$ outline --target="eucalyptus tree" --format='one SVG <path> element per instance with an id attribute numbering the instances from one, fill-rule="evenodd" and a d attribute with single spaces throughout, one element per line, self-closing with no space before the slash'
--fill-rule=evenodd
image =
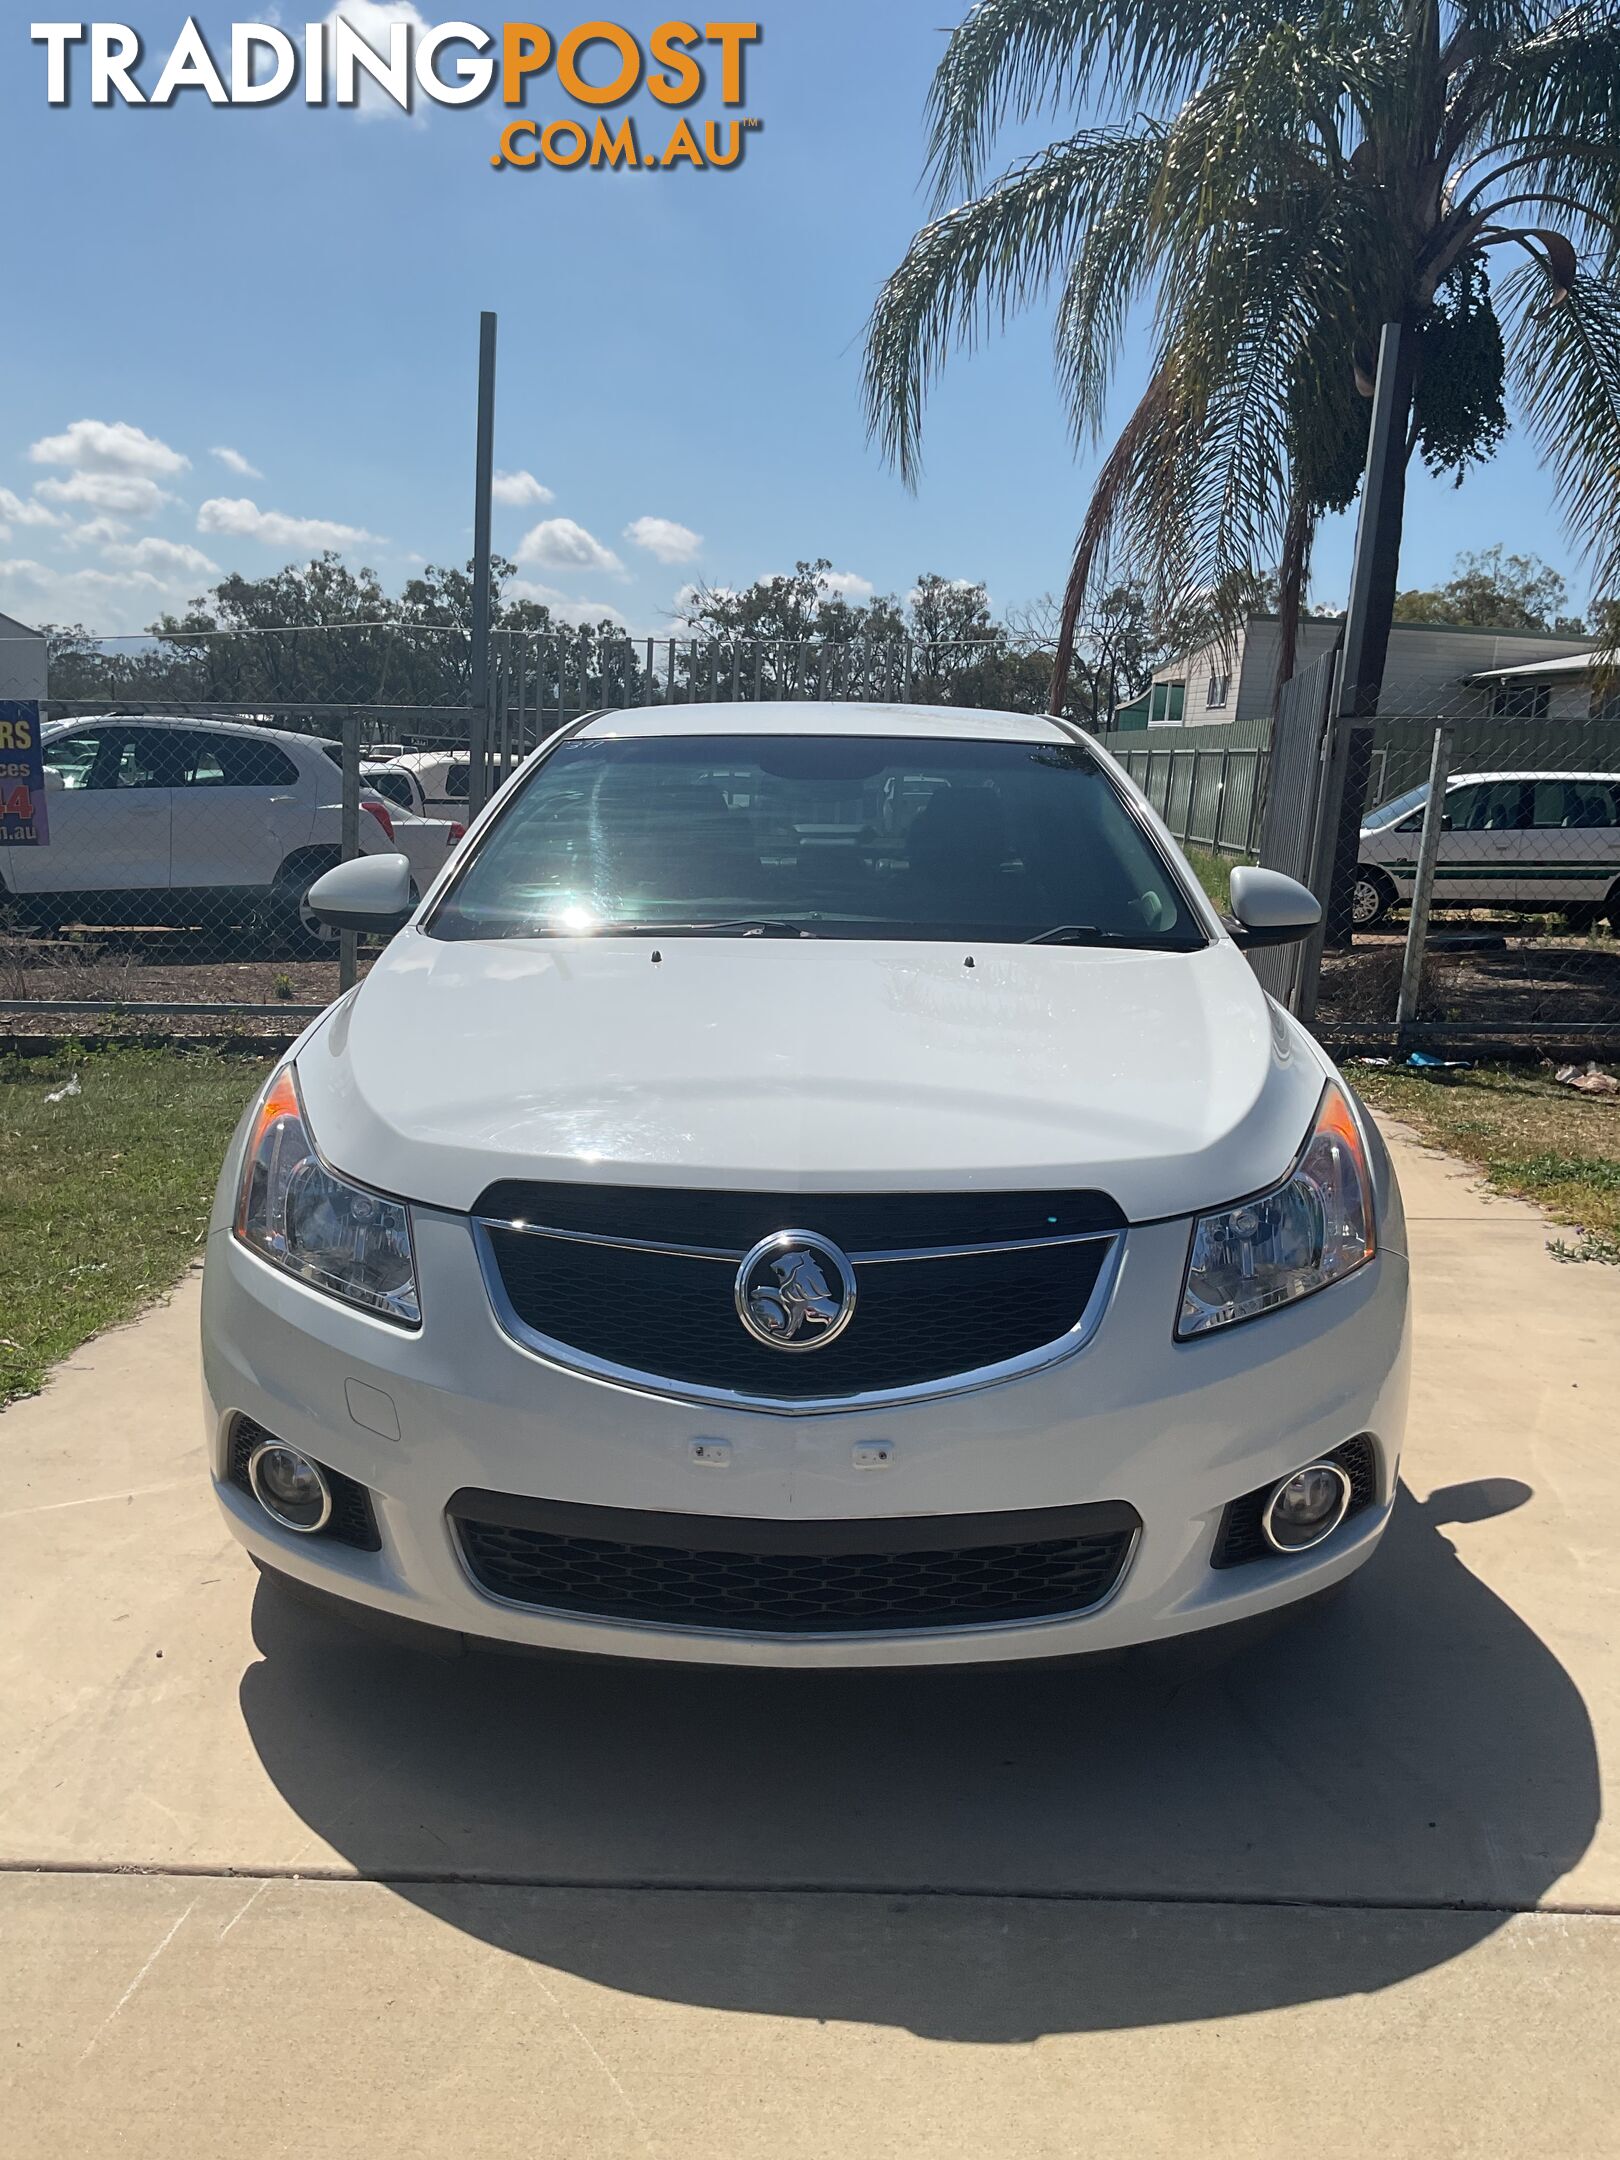
<path id="1" fill-rule="evenodd" d="M 1057 374 L 1078 439 L 1102 439 L 1117 367 L 1134 323 L 1146 322 L 1152 350 L 1144 392 L 1103 457 L 1075 547 L 1053 676 L 1063 685 L 1076 623 L 1105 564 L 1150 576 L 1168 596 L 1242 591 L 1243 575 L 1277 569 L 1289 653 L 1319 519 L 1353 500 L 1362 476 L 1380 325 L 1402 322 L 1409 367 L 1397 386 L 1397 483 L 1412 455 L 1456 477 L 1494 452 L 1508 426 L 1509 397 L 1543 451 L 1572 535 L 1604 591 L 1620 582 L 1620 0 L 1224 0 L 979 0 L 951 36 L 930 95 L 934 214 L 883 287 L 867 332 L 866 392 L 872 428 L 909 480 L 917 473 L 926 392 L 951 349 L 977 341 L 1013 310 L 1054 295 Z M 1084 124 L 987 178 L 1002 132 L 1065 115 Z M 1375 575 L 1371 630 L 1380 669 L 1397 579 L 1398 523 Z"/>

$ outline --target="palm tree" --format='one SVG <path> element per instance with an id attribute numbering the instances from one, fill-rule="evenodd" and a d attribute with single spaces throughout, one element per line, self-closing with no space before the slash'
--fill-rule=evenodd
<path id="1" fill-rule="evenodd" d="M 951 37 L 930 96 L 936 213 L 882 289 L 869 326 L 865 385 L 871 427 L 909 481 L 917 476 L 924 398 L 946 355 L 1037 297 L 1055 290 L 1057 371 L 1077 438 L 1096 439 L 1130 319 L 1150 309 L 1154 353 L 1146 390 L 1101 464 L 1078 539 L 1063 608 L 1051 698 L 1059 708 L 1085 596 L 1104 562 L 1152 577 L 1166 595 L 1241 593 L 1255 573 L 1278 569 L 1287 673 L 1317 523 L 1353 499 L 1361 478 L 1380 325 L 1400 320 L 1410 364 L 1396 392 L 1405 452 L 1458 477 L 1504 435 L 1507 385 L 1551 468 L 1570 531 L 1603 592 L 1620 586 L 1620 120 L 1620 0 L 1234 0 L 1214 11 L 1202 0 L 979 0 Z M 987 160 L 1000 128 L 1080 106 L 1089 124 L 986 181 Z M 1377 572 L 1369 625 L 1375 699 L 1398 569 L 1399 518 Z"/>

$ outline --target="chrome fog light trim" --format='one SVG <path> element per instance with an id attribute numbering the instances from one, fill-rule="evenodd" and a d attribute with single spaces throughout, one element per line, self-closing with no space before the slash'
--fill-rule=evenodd
<path id="1" fill-rule="evenodd" d="M 247 1463 L 247 1477 L 255 1498 L 278 1525 L 298 1535 L 313 1535 L 324 1529 L 332 1517 L 333 1497 L 329 1480 L 320 1465 L 285 1443 L 267 1438 L 254 1449 Z M 312 1488 L 301 1496 L 299 1486 Z"/>
<path id="2" fill-rule="evenodd" d="M 1338 1463 L 1320 1459 L 1280 1480 L 1268 1499 L 1262 1514 L 1262 1530 L 1270 1546 L 1280 1554 L 1291 1555 L 1312 1549 L 1332 1534 L 1344 1520 L 1352 1499 L 1351 1479 Z"/>

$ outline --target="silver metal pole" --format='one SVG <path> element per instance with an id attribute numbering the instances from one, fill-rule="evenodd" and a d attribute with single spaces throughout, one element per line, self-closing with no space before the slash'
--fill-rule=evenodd
<path id="1" fill-rule="evenodd" d="M 359 772 L 359 722 L 357 713 L 349 712 L 343 718 L 341 726 L 342 749 L 340 835 L 342 859 L 353 860 L 359 852 L 360 777 Z M 358 964 L 357 934 L 350 929 L 340 932 L 339 951 L 339 995 L 354 987 L 357 980 Z"/>
<path id="2" fill-rule="evenodd" d="M 1445 828 L 1445 800 L 1451 752 L 1451 729 L 1443 725 L 1435 729 L 1430 772 L 1396 1015 L 1398 1049 L 1401 1045 L 1406 1028 L 1417 1019 L 1434 879 L 1441 837 Z"/>
<path id="3" fill-rule="evenodd" d="M 497 316 L 487 310 L 480 315 L 480 334 L 475 487 L 471 710 L 469 726 L 469 819 L 477 815 L 488 796 L 490 637 L 492 605 L 491 534 Z"/>

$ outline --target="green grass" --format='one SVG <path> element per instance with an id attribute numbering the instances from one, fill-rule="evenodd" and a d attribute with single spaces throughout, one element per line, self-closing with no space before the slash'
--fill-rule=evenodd
<path id="1" fill-rule="evenodd" d="M 1219 913 L 1225 913 L 1229 907 L 1228 883 L 1232 869 L 1245 858 L 1237 856 L 1224 856 L 1188 844 L 1183 851 L 1208 897 Z"/>
<path id="2" fill-rule="evenodd" d="M 130 1318 L 171 1288 L 200 1250 L 220 1160 L 232 1129 L 267 1068 L 259 1059 L 227 1059 L 213 1053 L 132 1049 L 34 1058 L 0 1057 L 0 1143 L 5 1163 L 0 1188 L 0 1403 L 37 1390 L 47 1369 L 97 1331 Z M 77 1076 L 79 1092 L 53 1104 L 46 1099 Z"/>
<path id="3" fill-rule="evenodd" d="M 1557 1221 L 1577 1228 L 1576 1241 L 1555 1240 L 1552 1249 L 1563 1258 L 1620 1262 L 1620 1097 L 1587 1096 L 1557 1083 L 1547 1070 L 1524 1067 L 1484 1067 L 1446 1072 L 1438 1081 L 1404 1068 L 1381 1068 L 1353 1062 L 1348 1069 L 1355 1085 L 1372 1106 L 1408 1122 L 1421 1136 L 1478 1167 L 1494 1189 L 1533 1201 Z"/>

